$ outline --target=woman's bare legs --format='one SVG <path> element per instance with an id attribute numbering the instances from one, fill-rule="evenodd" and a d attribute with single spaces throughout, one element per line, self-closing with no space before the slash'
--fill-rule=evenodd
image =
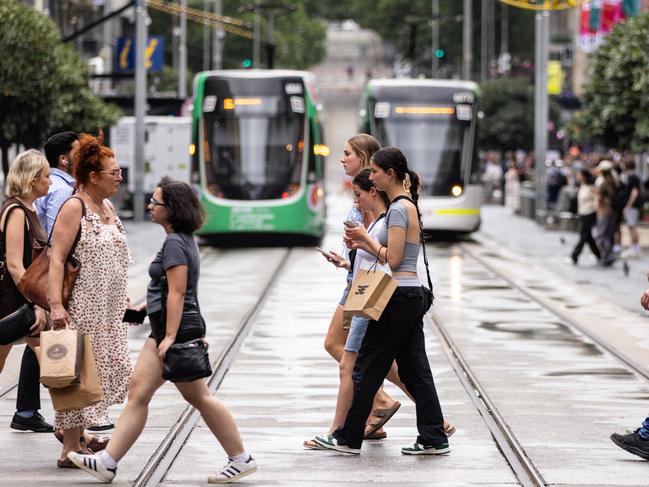
<path id="1" fill-rule="evenodd" d="M 344 349 L 344 345 L 349 331 L 343 329 L 343 305 L 338 304 L 331 320 L 324 344 L 325 349 L 339 364 L 342 359 Z"/>
<path id="2" fill-rule="evenodd" d="M 71 452 L 77 452 L 81 450 L 80 440 L 80 436 L 83 429 L 80 427 L 75 427 L 67 430 L 63 430 L 63 445 L 60 457 L 60 460 L 63 461 L 67 459 L 67 454 Z"/>
<path id="3" fill-rule="evenodd" d="M 233 417 L 225 405 L 218 400 L 210 393 L 205 380 L 197 380 L 192 382 L 178 383 L 175 384 L 178 389 L 186 400 L 200 412 L 203 419 L 220 444 L 229 456 L 232 457 L 243 454 L 245 450 L 237 426 Z"/>
<path id="4" fill-rule="evenodd" d="M 0 345 L 0 371 L 1 373 L 3 369 L 6 361 L 6 359 L 11 351 L 12 346 L 11 344 L 9 345 Z"/>
<path id="5" fill-rule="evenodd" d="M 351 406 L 353 395 L 353 386 L 352 373 L 355 365 L 357 353 L 344 350 L 342 358 L 339 364 L 339 369 L 340 383 L 337 398 L 335 413 L 329 432 L 330 433 L 343 425 L 348 411 Z"/>
<path id="6" fill-rule="evenodd" d="M 139 355 L 129 387 L 128 394 L 128 401 L 119 418 L 115 429 L 106 448 L 106 452 L 117 462 L 124 456 L 139 437 L 146 423 L 149 403 L 155 392 L 165 382 L 162 376 L 162 365 L 157 354 L 157 347 L 154 339 L 148 337 Z"/>

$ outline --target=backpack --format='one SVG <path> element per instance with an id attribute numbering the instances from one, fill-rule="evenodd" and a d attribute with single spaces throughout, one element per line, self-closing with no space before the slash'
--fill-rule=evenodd
<path id="1" fill-rule="evenodd" d="M 625 206 L 629 198 L 629 194 L 628 187 L 625 183 L 620 180 L 618 180 L 612 195 L 612 207 L 614 211 L 621 212 Z"/>

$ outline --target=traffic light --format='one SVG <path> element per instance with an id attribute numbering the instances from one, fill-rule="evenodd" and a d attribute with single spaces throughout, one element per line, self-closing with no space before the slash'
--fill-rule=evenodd
<path id="1" fill-rule="evenodd" d="M 442 49 L 436 49 L 435 54 L 435 56 L 439 59 L 443 58 L 445 55 L 445 51 Z"/>
<path id="2" fill-rule="evenodd" d="M 249 58 L 245 58 L 242 62 L 242 67 L 247 69 L 252 67 L 252 60 Z"/>

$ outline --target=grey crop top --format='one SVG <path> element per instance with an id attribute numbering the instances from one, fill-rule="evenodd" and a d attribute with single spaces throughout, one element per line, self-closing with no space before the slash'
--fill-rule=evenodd
<path id="1" fill-rule="evenodd" d="M 377 239 L 382 246 L 387 246 L 388 234 L 388 228 L 396 226 L 407 230 L 408 226 L 408 212 L 406 206 L 400 201 L 391 204 L 388 210 L 380 231 L 378 232 Z M 400 266 L 396 269 L 392 269 L 393 272 L 417 272 L 417 264 L 420 247 L 419 243 L 416 244 L 405 241 L 403 257 Z"/>

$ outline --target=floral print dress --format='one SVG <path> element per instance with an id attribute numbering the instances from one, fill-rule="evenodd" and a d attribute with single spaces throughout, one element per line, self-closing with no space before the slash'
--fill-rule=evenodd
<path id="1" fill-rule="evenodd" d="M 84 428 L 105 423 L 107 416 L 107 408 L 111 405 L 124 402 L 132 371 L 127 339 L 127 325 L 122 320 L 128 301 L 127 290 L 128 264 L 132 261 L 123 225 L 116 215 L 116 225 L 102 223 L 98 215 L 86 208 L 86 216 L 81 219 L 81 234 L 74 255 L 82 264 L 69 304 L 70 327 L 90 336 L 95 360 L 105 399 L 97 404 L 78 410 L 63 412 L 57 411 L 55 415 L 55 427 L 59 429 Z"/>

